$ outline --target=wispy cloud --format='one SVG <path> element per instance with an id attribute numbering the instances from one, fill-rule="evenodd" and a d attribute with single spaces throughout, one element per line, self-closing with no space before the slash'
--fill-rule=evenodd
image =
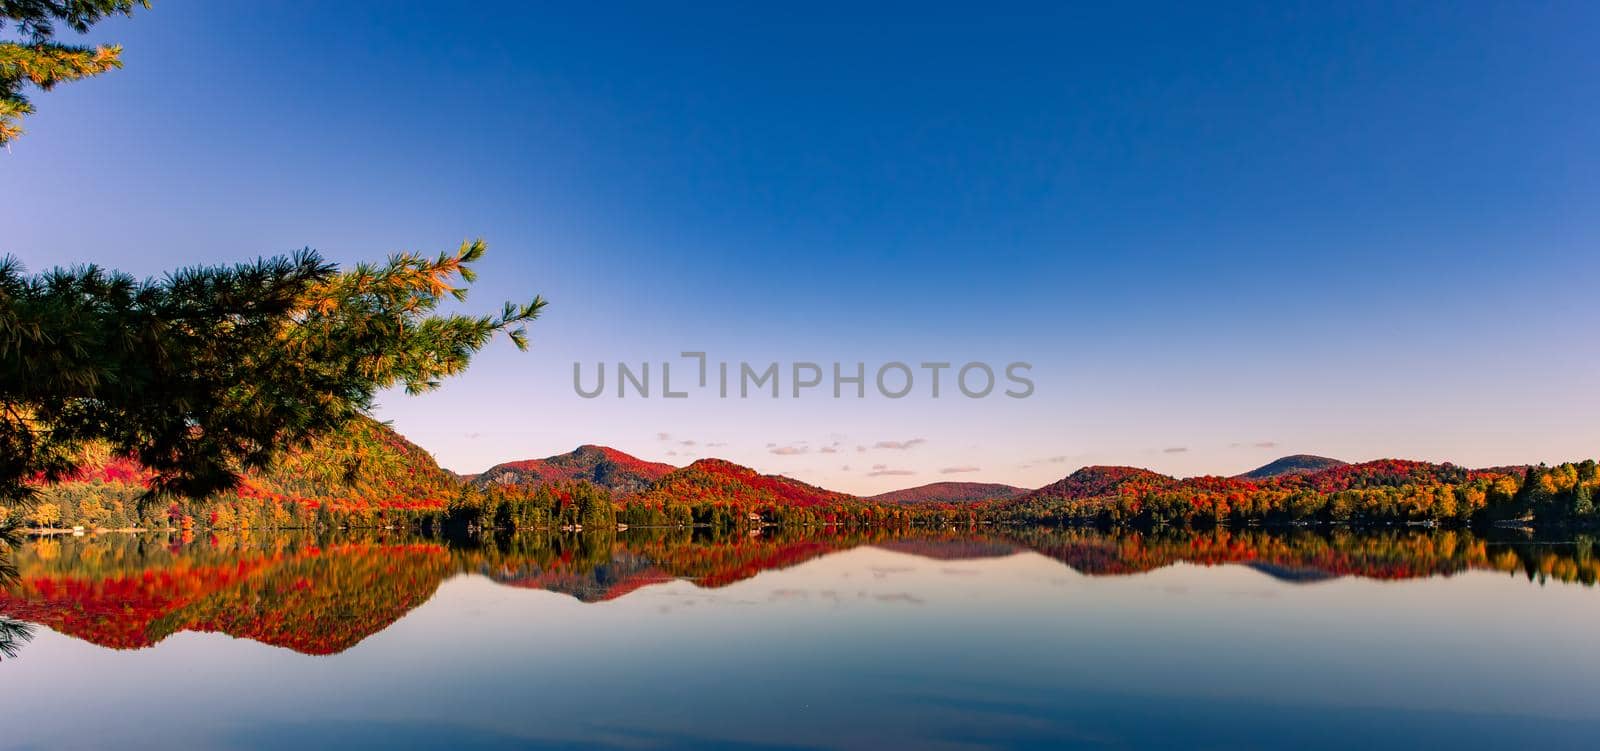
<path id="1" fill-rule="evenodd" d="M 1259 449 L 1275 448 L 1279 446 L 1279 442 L 1269 440 L 1267 441 L 1261 441 L 1250 443 L 1236 442 L 1230 444 L 1230 448 L 1261 448 Z"/>
<path id="2" fill-rule="evenodd" d="M 656 435 L 658 441 L 667 441 L 671 439 L 671 434 L 664 432 L 658 432 Z"/>
<path id="3" fill-rule="evenodd" d="M 981 468 L 974 466 L 954 466 L 939 469 L 940 474 L 950 474 L 969 473 L 981 471 Z"/>
<path id="4" fill-rule="evenodd" d="M 1162 453 L 1171 454 L 1185 453 L 1189 451 L 1188 447 L 1170 447 L 1162 449 Z"/>
<path id="5" fill-rule="evenodd" d="M 867 476 L 871 477 L 884 476 L 902 476 L 915 475 L 914 471 L 902 469 L 891 468 L 886 465 L 880 464 L 873 466 Z"/>
<path id="6" fill-rule="evenodd" d="M 903 441 L 891 441 L 893 440 L 880 441 L 874 444 L 873 448 L 877 449 L 896 450 L 907 450 L 926 443 L 926 439 L 920 438 L 915 438 Z"/>
<path id="7" fill-rule="evenodd" d="M 1072 457 L 1065 455 L 1059 455 L 1036 460 L 1031 460 L 1018 465 L 1018 469 L 1027 469 L 1042 464 L 1063 464 L 1069 461 Z"/>
<path id="8" fill-rule="evenodd" d="M 808 453 L 808 448 L 804 446 L 794 446 L 778 446 L 768 449 L 770 453 L 781 456 L 798 455 Z"/>
<path id="9" fill-rule="evenodd" d="M 696 446 L 697 442 L 693 440 L 683 440 L 679 442 L 679 445 L 690 447 Z"/>

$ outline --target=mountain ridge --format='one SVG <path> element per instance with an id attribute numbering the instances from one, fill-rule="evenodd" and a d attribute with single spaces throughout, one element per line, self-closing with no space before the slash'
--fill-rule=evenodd
<path id="1" fill-rule="evenodd" d="M 1335 467 L 1348 466 L 1348 462 L 1327 457 L 1309 454 L 1295 454 L 1285 456 L 1249 471 L 1235 476 L 1244 479 L 1264 479 L 1296 474 L 1308 474 Z"/>
<path id="2" fill-rule="evenodd" d="M 931 483 L 915 487 L 900 489 L 865 497 L 861 500 L 873 503 L 883 503 L 899 505 L 914 505 L 936 503 L 961 503 L 1007 499 L 1028 492 L 1028 488 L 998 483 L 964 482 L 947 481 Z"/>
<path id="3" fill-rule="evenodd" d="M 478 487 L 507 486 L 535 487 L 548 483 L 586 481 L 620 496 L 642 493 L 663 477 L 679 468 L 669 464 L 644 460 L 614 448 L 593 444 L 584 444 L 567 453 L 538 459 L 528 459 L 501 463 L 473 476 L 467 482 Z"/>
<path id="4" fill-rule="evenodd" d="M 692 503 L 732 498 L 751 503 L 801 507 L 848 503 L 860 500 L 855 496 L 830 490 L 781 475 L 765 475 L 752 468 L 722 459 L 709 458 L 698 460 L 659 479 L 640 499 L 646 503 Z"/>

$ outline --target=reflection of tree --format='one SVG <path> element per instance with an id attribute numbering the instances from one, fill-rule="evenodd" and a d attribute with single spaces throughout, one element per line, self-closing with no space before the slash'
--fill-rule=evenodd
<path id="1" fill-rule="evenodd" d="M 23 646 L 33 638 L 33 625 L 0 614 L 0 658 L 14 658 Z M 0 522 L 0 590 L 7 590 L 19 580 L 19 573 L 13 558 L 13 548 L 17 543 L 17 533 L 15 527 L 8 522 Z"/>
<path id="2" fill-rule="evenodd" d="M 436 542 L 410 540 L 317 538 L 308 535 L 247 540 L 212 537 L 194 544 L 163 536 L 112 535 L 101 538 L 40 539 L 26 548 L 20 579 L 0 599 L 0 611 L 109 648 L 149 647 L 177 631 L 216 631 L 313 654 L 338 653 L 386 627 L 428 599 L 451 570 L 448 550 Z"/>
<path id="3" fill-rule="evenodd" d="M 1502 536 L 1481 536 L 1465 531 L 1438 531 L 1413 528 L 1368 531 L 1334 528 L 1278 530 L 1213 528 L 1205 531 L 1164 528 L 1147 531 L 1124 529 L 1109 531 L 1081 528 L 1012 527 L 1003 534 L 1012 540 L 1090 576 L 1140 573 L 1180 563 L 1203 565 L 1245 564 L 1282 580 L 1303 581 L 1339 576 L 1388 579 L 1446 576 L 1470 570 L 1493 570 L 1524 573 L 1530 579 L 1563 581 L 1593 585 L 1600 580 L 1600 560 L 1595 557 L 1590 539 L 1545 541 L 1519 533 Z"/>
<path id="4" fill-rule="evenodd" d="M 335 654 L 386 628 L 429 599 L 444 580 L 461 572 L 481 575 L 508 586 L 547 590 L 590 602 L 615 599 L 656 583 L 683 579 L 705 588 L 720 587 L 864 544 L 941 561 L 988 558 L 1030 549 L 1090 576 L 1135 574 L 1181 563 L 1204 565 L 1246 565 L 1285 581 L 1302 582 L 1342 576 L 1390 579 L 1443 576 L 1474 570 L 1506 572 L 1534 580 L 1597 584 L 1600 568 L 1591 538 L 1544 540 L 1524 534 L 1486 537 L 1465 532 L 1413 529 L 1360 532 L 1343 529 L 1102 531 L 1078 528 L 1001 527 L 959 531 L 858 529 L 772 530 L 770 535 L 720 534 L 704 529 L 637 529 L 622 533 L 491 533 L 460 539 L 354 532 L 264 536 L 212 535 L 198 539 L 164 535 L 56 536 L 0 546 L 0 578 L 10 577 L 0 599 L 0 656 L 13 657 L 32 635 L 30 622 L 109 648 L 146 648 L 179 631 L 219 632 L 309 654 Z"/>
<path id="5" fill-rule="evenodd" d="M 15 658 L 23 646 L 33 638 L 33 628 L 31 624 L 20 622 L 4 616 L 0 616 L 0 656 L 7 658 Z"/>

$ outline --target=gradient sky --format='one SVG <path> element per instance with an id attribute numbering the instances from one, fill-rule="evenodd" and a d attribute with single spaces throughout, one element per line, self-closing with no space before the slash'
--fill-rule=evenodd
<path id="1" fill-rule="evenodd" d="M 730 6 L 540 8 L 482 1 L 445 14 L 440 3 L 212 3 L 158 0 L 153 10 L 102 24 L 87 39 L 124 44 L 125 69 L 37 96 L 26 135 L 0 156 L 0 247 L 35 269 L 90 261 L 149 276 L 183 264 L 238 261 L 312 245 L 344 263 L 406 249 L 438 251 L 479 235 L 491 245 L 473 301 L 480 309 L 539 291 L 552 301 L 526 355 L 501 344 L 439 392 L 423 397 L 385 395 L 379 415 L 460 472 L 597 442 L 674 464 L 712 454 L 853 493 L 952 479 L 1043 485 L 1086 463 L 1136 464 L 1175 474 L 1235 473 L 1295 451 L 1359 460 L 1395 456 L 1485 465 L 1600 455 L 1600 283 L 1600 7 L 1584 3 L 1118 5 L 1117 9 L 991 4 L 983 6 L 816 4 L 791 11 Z M 571 387 L 572 362 L 663 361 L 689 349 L 728 361 L 1032 361 L 1037 391 L 1031 399 L 579 399 Z"/>

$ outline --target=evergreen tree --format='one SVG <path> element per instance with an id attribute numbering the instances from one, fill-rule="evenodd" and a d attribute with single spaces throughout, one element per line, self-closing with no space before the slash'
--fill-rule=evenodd
<path id="1" fill-rule="evenodd" d="M 59 83 L 96 75 L 121 66 L 120 46 L 110 45 L 91 47 L 62 44 L 54 41 L 56 24 L 61 24 L 79 33 L 85 33 L 90 26 L 111 15 L 131 15 L 136 7 L 149 8 L 148 0 L 2 0 L 0 4 L 0 33 L 12 29 L 22 39 L 15 41 L 0 41 L 0 145 L 6 145 L 22 133 L 20 120 L 35 110 L 22 89 L 28 84 L 47 91 Z"/>
<path id="2" fill-rule="evenodd" d="M 1580 482 L 1574 486 L 1572 493 L 1572 500 L 1570 510 L 1571 516 L 1576 520 L 1586 519 L 1594 513 L 1593 492 L 1590 487 Z"/>
<path id="3" fill-rule="evenodd" d="M 402 385 L 408 393 L 426 392 L 467 367 L 472 356 L 498 334 L 505 333 L 520 349 L 528 346 L 523 325 L 537 317 L 544 301 L 507 305 L 496 315 L 434 314 L 444 297 L 464 300 L 486 246 L 477 240 L 434 258 L 402 252 L 381 265 L 363 264 L 343 273 L 311 251 L 229 267 L 197 267 L 145 282 L 90 266 L 26 276 L 13 258 L 0 259 L 0 506 L 30 497 L 34 485 L 70 476 L 86 443 L 102 440 L 116 454 L 131 456 L 156 474 L 150 486 L 156 491 L 194 499 L 235 487 L 241 470 L 264 468 L 287 448 L 302 446 L 370 410 L 377 390 Z"/>

